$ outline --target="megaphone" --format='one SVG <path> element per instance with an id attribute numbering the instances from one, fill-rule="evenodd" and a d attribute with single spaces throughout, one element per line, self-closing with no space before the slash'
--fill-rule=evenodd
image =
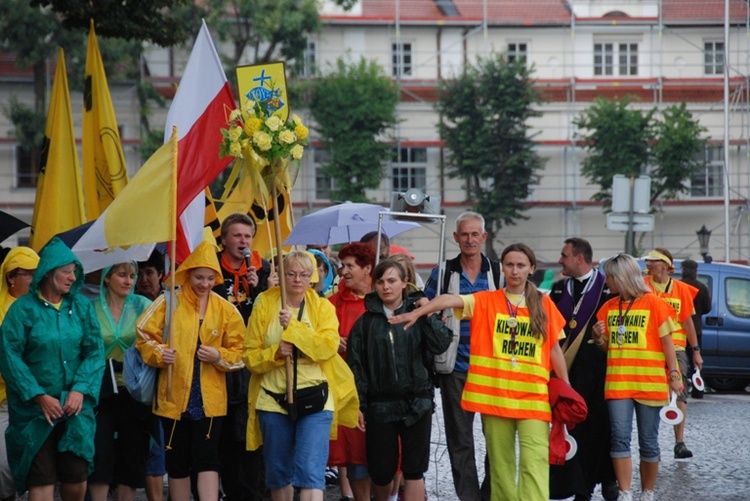
<path id="1" fill-rule="evenodd" d="M 669 405 L 663 407 L 660 411 L 660 418 L 665 424 L 674 425 L 680 424 L 684 419 L 684 415 L 682 411 L 677 407 L 676 403 L 677 399 L 677 395 L 675 392 L 671 392 L 671 399 Z"/>

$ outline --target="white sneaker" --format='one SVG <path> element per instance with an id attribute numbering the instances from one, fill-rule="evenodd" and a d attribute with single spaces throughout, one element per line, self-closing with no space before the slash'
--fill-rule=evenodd
<path id="1" fill-rule="evenodd" d="M 632 492 L 630 491 L 619 491 L 619 492 L 617 500 L 620 501 L 632 501 Z"/>
<path id="2" fill-rule="evenodd" d="M 654 491 L 650 490 L 643 490 L 641 493 L 640 497 L 640 501 L 655 501 L 655 496 Z"/>

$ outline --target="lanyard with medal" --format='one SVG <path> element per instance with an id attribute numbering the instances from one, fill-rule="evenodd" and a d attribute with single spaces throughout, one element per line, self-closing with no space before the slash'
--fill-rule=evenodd
<path id="1" fill-rule="evenodd" d="M 590 291 L 593 287 L 595 281 L 595 277 L 593 274 L 588 280 L 584 288 L 581 293 L 581 295 L 572 312 L 571 320 L 569 322 L 569 328 L 572 330 L 576 328 L 578 324 L 576 317 L 581 306 L 586 293 Z M 573 280 L 572 278 L 567 281 L 567 286 L 568 292 L 571 298 L 573 297 Z"/>
<path id="2" fill-rule="evenodd" d="M 506 303 L 510 316 L 507 321 L 507 324 L 510 329 L 511 341 L 510 339 L 511 362 L 512 367 L 516 367 L 515 347 L 518 322 L 516 317 L 517 317 L 519 306 L 524 300 L 525 290 L 521 295 L 516 305 L 513 305 L 509 299 L 506 292 Z M 515 306 L 515 309 L 512 307 Z"/>
<path id="3" fill-rule="evenodd" d="M 624 343 L 624 336 L 626 332 L 626 328 L 624 324 L 627 316 L 635 300 L 631 300 L 631 301 L 626 310 L 624 316 L 622 310 L 622 298 L 620 298 L 619 303 L 618 319 L 617 334 L 616 341 L 618 346 L 622 346 Z"/>

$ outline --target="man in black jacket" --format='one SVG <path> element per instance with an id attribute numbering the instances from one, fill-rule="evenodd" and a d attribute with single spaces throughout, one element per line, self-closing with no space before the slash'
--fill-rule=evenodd
<path id="1" fill-rule="evenodd" d="M 694 299 L 694 306 L 695 312 L 692 318 L 698 342 L 698 346 L 701 346 L 702 330 L 702 316 L 710 312 L 712 308 L 712 301 L 710 292 L 706 285 L 697 279 L 698 262 L 686 258 L 681 265 L 681 280 L 686 283 L 698 289 L 698 293 Z M 703 391 L 696 389 L 694 386 L 691 391 L 691 396 L 698 399 L 703 398 Z M 692 360 L 692 356 L 688 356 L 688 360 Z"/>
<path id="2" fill-rule="evenodd" d="M 617 499 L 618 493 L 610 452 L 610 426 L 608 409 L 604 397 L 604 385 L 606 369 L 606 354 L 591 343 L 591 332 L 596 320 L 596 312 L 608 298 L 609 294 L 604 282 L 604 276 L 593 268 L 593 251 L 589 242 L 581 238 L 568 238 L 564 243 L 558 263 L 562 266 L 562 274 L 566 277 L 553 285 L 550 296 L 567 322 L 565 329 L 566 337 L 562 344 L 571 385 L 585 399 L 588 409 L 587 419 L 570 432 L 578 444 L 578 453 L 563 466 L 550 466 L 550 498 L 557 499 L 575 496 L 575 501 L 586 501 L 590 499 L 596 484 L 601 482 L 603 495 L 607 501 Z"/>

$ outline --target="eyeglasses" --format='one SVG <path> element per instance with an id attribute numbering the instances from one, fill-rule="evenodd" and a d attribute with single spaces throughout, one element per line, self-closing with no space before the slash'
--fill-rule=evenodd
<path id="1" fill-rule="evenodd" d="M 307 280 L 311 278 L 311 274 L 309 273 L 298 273 L 286 272 L 285 275 L 287 279 L 292 280 L 300 279 L 301 280 Z"/>

